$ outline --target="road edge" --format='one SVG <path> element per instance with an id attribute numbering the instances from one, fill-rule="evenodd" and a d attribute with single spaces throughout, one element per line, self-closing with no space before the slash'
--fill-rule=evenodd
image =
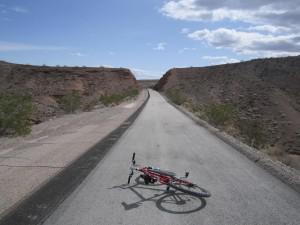
<path id="1" fill-rule="evenodd" d="M 276 177 L 299 193 L 300 193 L 300 174 L 297 170 L 287 166 L 281 162 L 272 160 L 269 156 L 262 152 L 254 148 L 249 146 L 226 133 L 214 127 L 207 122 L 197 117 L 192 113 L 183 107 L 175 104 L 162 93 L 158 92 L 168 103 L 185 115 L 194 121 L 196 124 L 201 126 L 208 130 L 211 133 L 220 139 L 224 142 L 243 154 L 249 159 Z"/>
<path id="2" fill-rule="evenodd" d="M 122 124 L 102 139 L 77 159 L 75 160 L 68 166 L 43 184 L 35 191 L 12 207 L 0 218 L 0 225 L 33 225 L 42 224 L 48 217 L 82 182 L 104 157 L 111 148 L 134 122 L 146 105 L 150 97 L 149 91 L 147 88 L 147 97 L 137 110 L 130 115 Z"/>

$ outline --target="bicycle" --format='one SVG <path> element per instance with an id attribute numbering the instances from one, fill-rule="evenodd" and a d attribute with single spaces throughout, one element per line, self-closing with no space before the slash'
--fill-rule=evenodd
<path id="1" fill-rule="evenodd" d="M 161 170 L 161 169 L 150 166 L 144 166 L 136 165 L 135 157 L 136 155 L 134 152 L 131 160 L 130 173 L 128 179 L 128 184 L 130 184 L 131 177 L 134 175 L 134 171 L 137 171 L 141 173 L 140 176 L 144 181 L 145 185 L 152 184 L 159 182 L 159 183 L 167 186 L 165 191 L 169 191 L 171 187 L 172 188 L 181 192 L 195 196 L 203 198 L 206 198 L 211 196 L 210 192 L 200 187 L 196 184 L 191 182 L 186 179 L 189 175 L 189 172 L 186 172 L 184 177 L 180 178 L 178 178 L 174 172 L 165 170 Z"/>

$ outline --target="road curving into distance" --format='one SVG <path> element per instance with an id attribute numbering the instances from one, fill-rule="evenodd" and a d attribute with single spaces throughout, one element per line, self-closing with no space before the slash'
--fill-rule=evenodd
<path id="1" fill-rule="evenodd" d="M 82 183 L 78 187 L 56 210 L 43 224 L 48 225 L 59 225 L 132 224 L 145 224 L 149 225 L 166 224 L 174 225 L 179 224 L 273 224 L 299 224 L 300 218 L 300 194 L 258 166 L 243 155 L 195 123 L 172 106 L 158 93 L 150 90 L 150 99 L 144 109 L 134 123 L 104 157 L 104 158 Z M 146 186 L 133 180 L 130 186 L 126 185 L 128 175 L 131 156 L 135 151 L 137 163 L 153 165 L 166 169 L 173 170 L 183 175 L 185 171 L 190 171 L 190 179 L 207 189 L 213 194 L 209 199 L 202 199 L 179 193 L 165 193 L 165 187 L 158 185 Z"/>

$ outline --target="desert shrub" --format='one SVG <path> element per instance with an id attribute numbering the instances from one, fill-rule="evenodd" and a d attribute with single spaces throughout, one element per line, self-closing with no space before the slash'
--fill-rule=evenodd
<path id="1" fill-rule="evenodd" d="M 139 94 L 139 90 L 137 89 L 132 89 L 128 91 L 125 93 L 129 98 L 131 98 L 135 97 Z"/>
<path id="2" fill-rule="evenodd" d="M 167 97 L 174 103 L 178 105 L 182 105 L 185 101 L 186 103 L 186 97 L 181 93 L 179 89 L 169 89 L 166 93 Z"/>
<path id="3" fill-rule="evenodd" d="M 262 124 L 258 121 L 252 120 L 248 120 L 244 119 L 242 120 L 238 120 L 237 125 L 239 129 L 241 134 L 244 138 L 247 144 L 257 148 L 264 147 L 264 146 L 266 142 L 265 130 Z"/>
<path id="4" fill-rule="evenodd" d="M 83 105 L 83 110 L 86 111 L 90 111 L 94 109 L 94 108 L 99 102 L 97 98 L 93 98 L 95 99 L 90 100 Z"/>
<path id="5" fill-rule="evenodd" d="M 30 95 L 18 94 L 2 94 L 0 97 L 0 135 L 25 135 L 31 133 L 31 117 L 35 110 L 35 108 Z"/>
<path id="6" fill-rule="evenodd" d="M 138 95 L 139 94 L 139 90 L 135 89 L 131 89 L 119 94 L 106 95 L 102 95 L 99 100 L 100 100 L 100 102 L 106 106 L 108 106 L 114 104 L 119 104 L 123 101 L 128 98 L 132 98 Z"/>
<path id="7" fill-rule="evenodd" d="M 232 121 L 234 117 L 235 113 L 233 106 L 228 104 L 212 104 L 205 107 L 204 111 L 205 115 L 209 121 L 210 122 L 217 126 L 221 125 L 222 126 L 223 126 L 228 122 Z"/>
<path id="8" fill-rule="evenodd" d="M 191 104 L 190 109 L 192 112 L 197 112 L 202 111 L 202 109 L 201 105 L 195 104 Z"/>
<path id="9" fill-rule="evenodd" d="M 205 114 L 204 108 L 205 109 L 203 105 L 193 104 L 192 104 L 190 108 L 190 111 L 194 113 L 194 115 L 195 115 L 199 118 L 203 120 L 207 120 L 207 116 Z"/>
<path id="10" fill-rule="evenodd" d="M 120 104 L 123 100 L 125 97 L 123 95 L 119 94 L 113 94 L 111 95 L 102 95 L 100 98 L 100 102 L 101 102 L 106 106 L 108 106 L 112 104 Z"/>
<path id="11" fill-rule="evenodd" d="M 81 97 L 79 93 L 74 91 L 75 92 L 73 92 L 62 97 L 59 101 L 60 104 L 63 109 L 66 113 L 73 113 L 80 108 L 81 102 Z"/>

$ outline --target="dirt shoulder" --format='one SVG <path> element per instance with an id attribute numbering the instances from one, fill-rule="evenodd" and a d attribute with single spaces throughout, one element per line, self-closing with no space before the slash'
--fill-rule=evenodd
<path id="1" fill-rule="evenodd" d="M 0 214 L 37 189 L 41 185 L 66 167 L 90 148 L 116 128 L 138 109 L 146 99 L 147 95 L 147 91 L 142 91 L 140 95 L 134 100 L 126 102 L 114 107 L 102 108 L 87 112 L 71 115 L 67 115 L 33 126 L 32 133 L 28 136 L 24 138 L 0 138 L 0 201 Z"/>

